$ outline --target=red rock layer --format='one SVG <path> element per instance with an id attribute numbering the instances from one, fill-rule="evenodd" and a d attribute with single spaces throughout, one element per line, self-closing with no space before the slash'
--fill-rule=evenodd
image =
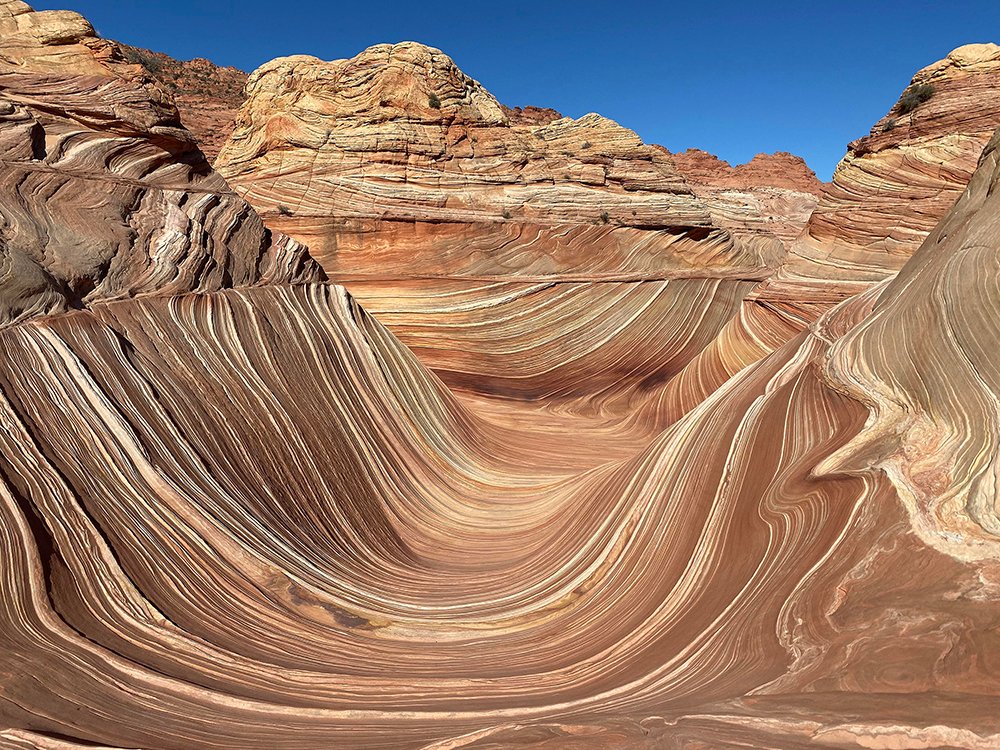
<path id="1" fill-rule="evenodd" d="M 158 285 L 141 294 L 87 298 L 83 309 L 1 323 L 0 368 L 0 746 L 14 748 L 284 749 L 340 747 L 374 750 L 678 748 L 993 748 L 1000 739 L 1000 667 L 997 474 L 1000 202 L 999 135 L 963 197 L 897 277 L 841 303 L 674 418 L 661 419 L 669 392 L 622 421 L 550 408 L 548 397 L 516 404 L 457 396 L 341 287 L 299 275 L 258 273 L 244 284 Z M 150 232 L 172 256 L 121 255 L 127 268 L 199 269 L 245 269 L 248 238 L 267 243 L 246 204 L 192 176 L 192 153 L 183 131 L 150 115 L 145 130 L 96 116 L 74 139 L 44 139 L 66 155 L 92 152 L 108 170 L 168 172 L 167 145 L 191 187 L 150 188 L 135 204 L 176 200 L 173 210 L 132 212 L 136 248 Z M 155 113 L 157 89 L 131 86 L 132 67 L 106 67 L 101 45 L 77 15 L 35 13 L 21 3 L 0 0 L 0 46 L 19 76 L 10 96 L 27 112 L 61 112 L 67 90 L 93 106 L 129 93 L 132 106 Z M 76 190 L 34 190 L 49 200 L 11 221 L 13 207 L 0 205 L 5 226 L 49 228 L 43 260 L 59 250 L 75 258 Z M 705 334 L 654 295 L 631 309 L 645 343 L 652 370 L 683 340 Z M 116 220 L 90 224 L 90 243 L 123 248 Z M 4 234 L 4 252 L 37 253 L 40 232 Z M 753 313 L 745 326 L 716 338 L 752 348 Z M 593 341 L 622 334 L 595 315 L 587 322 Z M 24 116 L 0 123 L 0 133 L 39 132 Z M 90 193 L 98 201 L 119 186 L 101 172 Z M 748 280 L 672 278 L 686 289 Z M 209 222 L 195 222 L 184 207 L 204 201 Z M 701 346 L 710 368 L 730 350 Z M 0 279 L 3 295 L 21 278 L 15 267 Z M 230 254 L 207 258 L 206 234 Z M 574 319 L 554 315 L 553 338 Z M 498 324 L 486 344 L 503 339 L 507 325 Z M 144 189 L 144 175 L 118 180 Z M 608 391 L 602 372 L 593 398 Z M 61 174 L 58 160 L 39 172 Z M 491 360 L 499 377 L 507 358 Z"/>
<path id="2" fill-rule="evenodd" d="M 519 107 L 508 107 L 501 105 L 510 122 L 517 125 L 533 125 L 538 126 L 548 124 L 563 117 L 560 113 L 553 109 L 549 108 L 541 108 L 533 106 Z"/>
<path id="3" fill-rule="evenodd" d="M 706 152 L 695 149 L 672 155 L 674 163 L 694 192 L 706 205 L 715 223 L 741 235 L 777 236 L 787 247 L 801 233 L 818 202 L 824 186 L 801 158 L 784 152 L 756 155 L 750 162 L 734 167 Z"/>
<path id="4" fill-rule="evenodd" d="M 159 52 L 123 45 L 125 57 L 131 62 L 141 65 L 172 94 L 185 126 L 191 132 L 210 161 L 214 161 L 223 144 L 227 141 L 233 129 L 237 113 L 244 100 L 243 90 L 248 74 L 233 67 L 216 65 L 206 59 L 198 58 L 188 61 L 180 61 Z"/>
<path id="5" fill-rule="evenodd" d="M 758 188 L 776 188 L 821 196 L 824 186 L 802 158 L 786 152 L 755 155 L 751 161 L 734 167 L 708 152 L 694 148 L 672 154 L 675 165 L 690 184 L 724 188 L 751 190 Z"/>

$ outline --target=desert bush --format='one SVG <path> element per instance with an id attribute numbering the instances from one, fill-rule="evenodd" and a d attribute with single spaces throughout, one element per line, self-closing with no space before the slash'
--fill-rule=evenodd
<path id="1" fill-rule="evenodd" d="M 935 91 L 934 87 L 929 84 L 917 84 L 909 87 L 905 90 L 898 103 L 896 108 L 900 113 L 905 114 L 909 113 L 928 100 L 934 95 Z"/>
<path id="2" fill-rule="evenodd" d="M 163 62 L 152 54 L 136 48 L 125 48 L 125 57 L 129 62 L 143 66 L 149 72 L 155 74 L 161 72 L 163 68 Z"/>
<path id="3" fill-rule="evenodd" d="M 435 93 L 431 93 L 428 98 L 428 105 L 432 108 L 437 109 L 441 109 L 441 101 Z"/>

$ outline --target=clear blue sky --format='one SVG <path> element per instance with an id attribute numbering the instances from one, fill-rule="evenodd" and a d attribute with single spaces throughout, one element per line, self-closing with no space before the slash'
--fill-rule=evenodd
<path id="1" fill-rule="evenodd" d="M 646 141 L 676 151 L 698 146 L 736 164 L 760 151 L 786 150 L 804 156 L 822 179 L 828 179 L 850 140 L 862 135 L 891 106 L 914 72 L 967 42 L 1000 41 L 1000 0 L 784 2 L 729 0 L 718 2 L 553 1 L 459 2 L 452 0 L 307 0 L 279 2 L 272 0 L 28 0 L 37 9 L 69 8 L 85 14 L 103 36 L 165 52 L 182 60 L 197 56 L 248 70 L 276 56 L 306 52 L 327 60 L 351 56 L 373 43 L 416 40 L 442 49 L 507 105 L 551 106 L 572 117 L 596 111 L 636 131 Z"/>

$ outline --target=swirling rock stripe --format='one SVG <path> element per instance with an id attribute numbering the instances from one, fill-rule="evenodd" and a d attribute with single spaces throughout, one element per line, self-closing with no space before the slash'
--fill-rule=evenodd
<path id="1" fill-rule="evenodd" d="M 962 199 L 895 279 L 803 277 L 791 284 L 753 288 L 772 269 L 768 246 L 732 241 L 632 133 L 600 119 L 519 124 L 438 51 L 407 44 L 325 67 L 299 58 L 264 70 L 334 75 L 325 103 L 347 112 L 366 137 L 385 131 L 384 112 L 420 133 L 473 149 L 469 123 L 483 130 L 487 155 L 510 158 L 501 142 L 570 144 L 587 132 L 606 133 L 608 162 L 579 160 L 587 180 L 607 166 L 601 187 L 552 192 L 592 208 L 604 193 L 639 192 L 644 206 L 674 206 L 676 222 L 563 226 L 528 216 L 506 244 L 507 227 L 460 252 L 464 229 L 450 236 L 438 275 L 376 240 L 345 240 L 344 248 L 368 248 L 400 273 L 380 280 L 357 264 L 352 278 L 441 378 L 340 286 L 326 283 L 302 247 L 272 234 L 205 164 L 165 101 L 75 14 L 34 14 L 24 3 L 0 0 L 0 141 L 4 184 L 0 335 L 0 746 L 15 748 L 373 748 L 948 747 L 989 750 L 1000 736 L 996 542 L 997 326 L 998 140 L 991 144 Z M 315 153 L 326 136 L 317 119 L 301 111 L 242 138 L 256 148 L 294 136 Z M 601 259 L 565 249 L 614 235 L 638 241 Z M 437 219 L 473 226 L 482 205 L 442 200 Z M 982 50 L 964 50 L 951 61 L 970 76 L 990 66 Z M 279 75 L 269 86 L 295 111 L 299 83 Z M 566 235 L 547 260 L 534 243 Z M 419 182 L 429 175 L 423 152 L 410 165 Z M 388 217 L 355 216 L 363 230 Z"/>
<path id="2" fill-rule="evenodd" d="M 258 216 L 213 172 L 180 122 L 168 96 L 136 65 L 127 64 L 116 45 L 97 38 L 89 24 L 74 12 L 33 13 L 22 2 L 0 4 L 0 294 L 0 325 L 87 306 L 89 302 L 148 294 L 172 294 L 271 283 L 322 280 L 323 273 L 300 244 L 267 231 Z"/>
<path id="3" fill-rule="evenodd" d="M 352 294 L 451 387 L 494 395 L 549 402 L 575 398 L 584 402 L 575 408 L 613 415 L 627 412 L 630 403 L 669 380 L 714 339 L 739 308 L 741 300 L 754 286 L 752 281 L 713 279 L 684 279 L 652 282 L 552 283 L 473 282 L 459 281 L 352 282 Z"/>
<path id="4" fill-rule="evenodd" d="M 822 387 L 813 364 L 819 342 L 802 339 L 720 391 L 634 457 L 569 477 L 533 475 L 497 459 L 475 422 L 399 345 L 334 287 L 304 287 L 122 302 L 3 333 L 4 361 L 30 365 L 3 373 L 6 530 L 19 561 L 5 579 L 3 636 L 20 667 L 4 680 L 3 713 L 50 733 L 121 745 L 235 747 L 250 741 L 288 748 L 336 738 L 356 746 L 400 746 L 501 720 L 662 707 L 698 697 L 737 695 L 781 671 L 786 658 L 774 630 L 781 605 L 842 532 L 865 486 L 856 480 L 827 480 L 807 490 L 811 466 L 857 431 L 865 417 L 858 405 Z M 55 683 L 86 711 L 116 704 L 118 716 L 72 722 Z M 41 686 L 30 674 L 64 675 Z M 729 669 L 737 653 L 745 668 Z"/>

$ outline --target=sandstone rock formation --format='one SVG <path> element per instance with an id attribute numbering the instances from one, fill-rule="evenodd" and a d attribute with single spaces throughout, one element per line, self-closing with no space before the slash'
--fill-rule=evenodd
<path id="1" fill-rule="evenodd" d="M 320 748 L 427 750 L 739 748 L 995 748 L 1000 740 L 996 465 L 1000 276 L 1000 135 L 991 143 L 965 194 L 900 273 L 824 312 L 814 324 L 771 342 L 744 334 L 782 316 L 737 292 L 754 253 L 709 224 L 662 255 L 673 264 L 688 256 L 718 274 L 654 281 L 551 282 L 555 297 L 511 321 L 483 319 L 482 340 L 515 342 L 493 367 L 523 369 L 518 336 L 526 317 L 545 316 L 553 342 L 582 318 L 592 343 L 624 335 L 617 353 L 658 373 L 629 419 L 609 419 L 543 393 L 525 402 L 458 396 L 341 286 L 322 281 L 300 247 L 268 237 L 251 209 L 220 184 L 138 67 L 120 63 L 77 15 L 34 13 L 20 2 L 0 2 L 0 95 L 21 109 L 0 123 L 5 170 L 34 170 L 38 188 L 12 197 L 20 182 L 2 188 L 3 248 L 33 261 L 3 270 L 2 299 L 51 258 L 111 249 L 115 274 L 92 273 L 95 289 L 68 305 L 26 307 L 0 322 L 0 747 L 38 750 Z M 708 374 L 757 342 L 758 358 L 681 413 L 664 419 L 673 389 L 709 389 Z M 663 366 L 673 347 L 695 349 L 722 289 L 738 311 L 676 377 Z M 87 180 L 95 203 L 134 187 L 126 236 L 118 213 L 81 206 L 75 180 Z M 597 289 L 630 309 L 635 325 L 602 327 L 604 316 L 589 313 Z M 590 401 L 634 389 L 634 369 L 623 366 L 617 379 L 591 382 Z M 656 283 L 706 290 L 704 300 L 657 306 Z M 471 307 L 461 278 L 427 286 L 457 310 Z M 571 299 L 572 284 L 590 283 L 583 306 Z M 671 200 L 684 207 L 698 202 L 679 189 Z M 456 258 L 459 270 L 491 261 Z M 87 229 L 77 254 L 73 228 Z"/>
<path id="2" fill-rule="evenodd" d="M 248 100 L 218 161 L 219 172 L 276 227 L 291 227 L 330 273 L 341 279 L 358 277 L 517 276 L 528 278 L 642 278 L 659 273 L 683 274 L 705 263 L 722 266 L 749 253 L 734 250 L 727 236 L 713 227 L 706 210 L 692 195 L 668 157 L 616 123 L 594 114 L 575 120 L 564 118 L 537 126 L 519 124 L 480 84 L 464 75 L 444 53 L 416 43 L 374 46 L 351 59 L 327 63 L 305 56 L 275 59 L 252 74 L 247 86 Z M 702 247 L 708 248 L 703 259 L 687 257 Z"/>
<path id="3" fill-rule="evenodd" d="M 715 224 L 735 232 L 778 237 L 786 245 L 800 233 L 822 193 L 823 186 L 801 158 L 784 152 L 757 155 L 750 163 L 733 167 L 704 151 L 691 149 L 672 156 L 675 166 L 708 210 Z M 144 67 L 172 94 L 185 126 L 195 137 L 202 151 L 213 161 L 232 133 L 239 110 L 245 100 L 244 87 L 249 76 L 236 68 L 218 66 L 205 59 L 180 61 L 162 53 L 122 44 L 127 59 Z M 542 127 L 564 118 L 557 110 L 532 106 L 508 107 L 500 104 L 511 126 Z"/>
<path id="4" fill-rule="evenodd" d="M 248 74 L 233 67 L 216 65 L 209 60 L 198 58 L 188 61 L 180 61 L 162 53 L 123 44 L 125 57 L 130 61 L 143 66 L 172 94 L 185 126 L 193 135 L 209 160 L 213 161 L 232 131 L 238 111 L 244 100 L 243 90 Z"/>
<path id="5" fill-rule="evenodd" d="M 631 382 L 640 398 L 674 378 L 728 323 L 755 282 L 771 274 L 784 251 L 777 240 L 759 235 L 739 242 L 713 222 L 708 208 L 690 191 L 664 150 L 644 145 L 632 131 L 594 113 L 578 119 L 514 116 L 442 52 L 414 43 L 375 46 L 350 59 L 325 63 L 310 57 L 281 58 L 252 73 L 235 133 L 217 163 L 232 186 L 260 212 L 270 226 L 304 242 L 333 279 L 340 281 L 448 383 L 474 392 L 523 398 L 592 396 L 596 385 Z M 706 382 L 719 383 L 748 362 L 740 360 L 705 376 Z M 671 320 L 669 337 L 652 321 Z M 634 402 L 615 389 L 618 407 Z"/>
<path id="6" fill-rule="evenodd" d="M 249 74 L 234 67 L 218 65 L 204 58 L 181 61 L 163 53 L 121 43 L 123 54 L 128 61 L 142 66 L 171 93 L 182 120 L 210 161 L 214 161 L 222 147 L 230 137 L 240 108 L 245 100 L 244 88 Z M 542 126 L 563 117 L 555 109 L 531 106 L 513 107 L 500 106 L 513 124 Z"/>
<path id="7" fill-rule="evenodd" d="M 735 167 L 700 149 L 689 149 L 673 155 L 674 164 L 695 193 L 706 205 L 715 223 L 736 233 L 752 233 L 778 237 L 787 246 L 802 232 L 825 187 L 801 158 L 785 152 L 758 154 L 749 162 Z"/>
<path id="8" fill-rule="evenodd" d="M 146 294 L 203 291 L 281 280 L 318 280 L 323 275 L 299 245 L 285 237 L 274 238 L 249 208 L 208 165 L 188 132 L 179 126 L 176 108 L 141 68 L 124 61 L 115 45 L 96 38 L 90 25 L 78 14 L 59 12 L 30 13 L 22 2 L 0 4 L 0 122 L 2 247 L 0 251 L 0 321 L 9 322 L 86 305 L 94 301 Z"/>
<path id="9" fill-rule="evenodd" d="M 893 107 L 873 127 L 869 135 L 852 143 L 847 155 L 838 166 L 832 182 L 809 221 L 805 234 L 796 242 L 780 277 L 790 279 L 848 281 L 840 296 L 857 291 L 898 271 L 964 190 L 986 144 L 1000 123 L 1000 100 L 995 94 L 1000 85 L 1000 46 L 993 44 L 971 44 L 954 50 L 946 58 L 919 71 Z"/>

